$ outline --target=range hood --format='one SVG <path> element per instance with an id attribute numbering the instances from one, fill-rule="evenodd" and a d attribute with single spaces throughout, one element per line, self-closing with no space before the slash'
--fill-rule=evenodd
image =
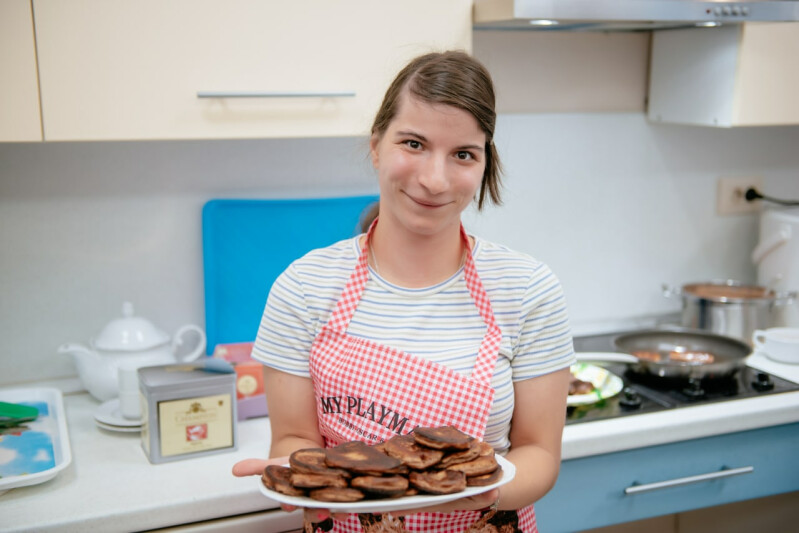
<path id="1" fill-rule="evenodd" d="M 695 1 L 691 0 L 474 0 L 474 29 L 497 29 L 561 31 L 644 31 L 703 26 L 717 26 L 756 21 L 769 22 L 788 22 L 799 21 L 799 0 L 748 0 L 744 1 L 712 0 Z"/>

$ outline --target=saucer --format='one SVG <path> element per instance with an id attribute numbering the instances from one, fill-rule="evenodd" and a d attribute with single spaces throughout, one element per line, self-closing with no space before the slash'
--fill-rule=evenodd
<path id="1" fill-rule="evenodd" d="M 95 420 L 95 424 L 100 428 L 104 430 L 121 433 L 140 433 L 143 428 L 140 426 L 132 426 L 128 427 L 105 424 L 99 421 Z"/>
<path id="2" fill-rule="evenodd" d="M 141 419 L 137 420 L 132 420 L 124 417 L 121 413 L 119 399 L 118 398 L 102 403 L 95 413 L 94 417 L 97 423 L 101 423 L 105 426 L 113 426 L 117 428 L 133 428 L 140 429 L 142 424 Z M 104 428 L 109 429 L 109 427 Z"/>

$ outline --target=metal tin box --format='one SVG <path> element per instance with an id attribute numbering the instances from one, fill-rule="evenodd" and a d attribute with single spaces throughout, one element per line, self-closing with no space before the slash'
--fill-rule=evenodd
<path id="1" fill-rule="evenodd" d="M 222 361 L 215 361 L 213 365 L 203 362 L 145 367 L 138 370 L 142 405 L 142 425 L 141 440 L 143 448 L 151 463 L 159 463 L 237 450 L 236 376 L 232 366 Z"/>

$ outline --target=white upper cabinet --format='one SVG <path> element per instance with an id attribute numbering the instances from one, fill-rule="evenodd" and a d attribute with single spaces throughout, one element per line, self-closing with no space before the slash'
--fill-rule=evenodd
<path id="1" fill-rule="evenodd" d="M 799 23 L 747 23 L 739 26 L 654 32 L 652 44 L 648 116 L 651 121 L 656 122 L 726 127 L 799 124 Z"/>
<path id="2" fill-rule="evenodd" d="M 13 141 L 42 141 L 35 45 L 31 5 L 30 0 L 1 0 L 0 5 L 0 142 Z"/>
<path id="3" fill-rule="evenodd" d="M 241 0 L 34 0 L 34 6 L 45 140 L 117 140 L 345 136 L 366 134 L 387 86 L 400 67 L 413 56 L 430 51 L 448 49 L 471 50 L 471 0 L 415 0 L 396 2 L 373 0 L 294 0 L 286 2 Z"/>

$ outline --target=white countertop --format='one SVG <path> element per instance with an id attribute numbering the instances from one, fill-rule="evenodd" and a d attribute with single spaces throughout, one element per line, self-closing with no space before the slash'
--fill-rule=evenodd
<path id="1" fill-rule="evenodd" d="M 107 432 L 95 426 L 93 415 L 99 404 L 85 393 L 64 396 L 73 462 L 50 481 L 27 487 L 15 488 L 0 496 L 0 530 L 5 531 L 125 531 L 157 528 L 274 508 L 278 505 L 260 494 L 255 477 L 243 479 L 232 476 L 230 467 L 240 459 L 267 456 L 270 431 L 267 418 L 244 421 L 238 424 L 239 447 L 238 451 L 154 465 L 150 463 L 141 448 L 139 434 Z M 799 421 L 799 391 L 609 420 L 590 422 L 567 426 L 564 432 L 563 457 L 569 459 L 683 440 L 795 422 Z M 799 383 L 799 365 L 778 364 L 755 353 L 747 364 Z"/>

